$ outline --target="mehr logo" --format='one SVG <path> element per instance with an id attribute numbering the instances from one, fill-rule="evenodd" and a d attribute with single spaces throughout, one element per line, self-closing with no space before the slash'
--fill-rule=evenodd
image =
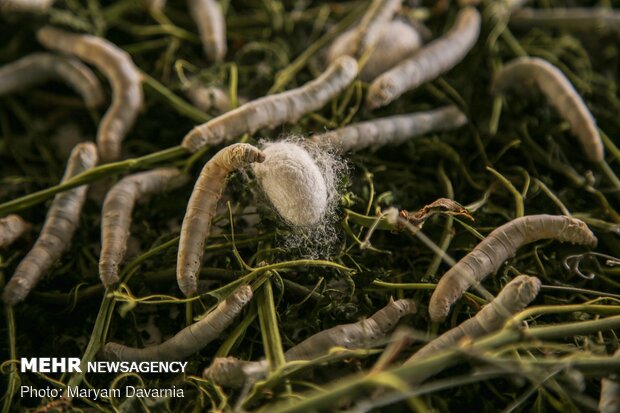
<path id="1" fill-rule="evenodd" d="M 80 358 L 21 358 L 21 373 L 32 372 L 39 373 L 49 373 L 82 372 L 80 365 Z"/>

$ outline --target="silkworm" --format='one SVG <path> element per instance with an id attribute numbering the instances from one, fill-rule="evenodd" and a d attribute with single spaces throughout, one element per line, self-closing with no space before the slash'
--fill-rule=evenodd
<path id="1" fill-rule="evenodd" d="M 186 94 L 191 102 L 202 111 L 207 112 L 212 112 L 217 114 L 221 114 L 231 110 L 232 106 L 229 94 L 225 91 L 218 87 L 213 86 L 209 87 L 199 86 L 191 86 L 187 89 Z"/>
<path id="2" fill-rule="evenodd" d="M 205 240 L 209 237 L 211 223 L 219 200 L 225 187 L 227 178 L 230 173 L 238 169 L 244 168 L 255 162 L 262 162 L 266 159 L 264 153 L 249 144 L 233 144 L 221 150 L 207 162 L 196 182 L 190 198 L 182 225 L 179 246 L 177 264 L 177 279 L 179 287 L 186 296 L 193 296 L 197 290 L 197 275 L 200 269 L 204 248 Z"/>
<path id="3" fill-rule="evenodd" d="M 399 20 L 384 22 L 373 32 L 373 36 L 370 40 L 373 45 L 373 49 L 368 58 L 360 73 L 360 79 L 366 82 L 370 82 L 375 78 L 393 67 L 404 59 L 410 56 L 418 50 L 422 43 L 422 39 L 419 33 L 411 25 Z M 352 51 L 355 47 L 356 31 L 354 28 L 344 33 L 337 38 L 329 49 L 327 55 L 327 62 L 334 62 L 338 57 L 345 55 L 353 55 Z"/>
<path id="4" fill-rule="evenodd" d="M 100 84 L 94 73 L 86 66 L 74 59 L 47 53 L 34 53 L 0 68 L 0 95 L 6 94 L 26 89 L 34 85 L 51 80 L 62 80 L 81 95 L 87 107 L 94 108 L 102 104 L 104 100 L 104 95 Z"/>
<path id="5" fill-rule="evenodd" d="M 616 413 L 620 412 L 620 384 L 618 375 L 617 374 L 612 378 L 606 378 L 601 380 L 601 389 L 599 403 L 599 413 Z M 615 352 L 614 357 L 620 358 L 620 349 Z"/>
<path id="6" fill-rule="evenodd" d="M 250 286 L 246 285 L 240 287 L 236 290 L 203 318 L 178 332 L 176 335 L 160 344 L 144 348 L 135 348 L 111 342 L 106 344 L 102 352 L 102 358 L 109 360 L 126 361 L 159 361 L 182 360 L 199 351 L 212 341 L 218 338 L 225 329 L 229 327 L 252 298 L 252 290 Z"/>
<path id="7" fill-rule="evenodd" d="M 255 377 L 259 378 L 265 375 L 268 370 L 268 366 L 266 360 L 260 361 L 244 361 L 234 357 L 215 357 L 210 366 L 203 371 L 203 377 L 223 387 L 236 388 L 241 387 L 249 377 Z"/>
<path id="8" fill-rule="evenodd" d="M 285 352 L 286 361 L 299 360 L 310 360 L 327 353 L 333 347 L 343 347 L 349 349 L 362 348 L 371 346 L 395 328 L 399 320 L 404 316 L 416 313 L 416 306 L 414 301 L 409 299 L 401 299 L 395 301 L 391 299 L 387 305 L 367 319 L 354 323 L 340 325 L 320 332 L 313 335 Z"/>
<path id="9" fill-rule="evenodd" d="M 369 109 L 377 108 L 388 104 L 407 91 L 414 89 L 424 83 L 432 80 L 451 69 L 462 60 L 475 44 L 479 36 L 481 20 L 480 15 L 474 7 L 466 7 L 459 12 L 453 27 L 442 37 L 433 41 L 421 49 L 411 57 L 403 61 L 374 80 L 370 86 L 366 100 L 366 104 Z"/>
<path id="10" fill-rule="evenodd" d="M 81 209 L 84 203 L 88 186 L 84 185 L 56 195 L 47 214 L 42 230 L 33 247 L 18 265 L 12 277 L 5 287 L 2 296 L 3 301 L 10 305 L 14 305 L 24 300 L 29 293 L 69 245 L 74 233 L 78 226 Z M 81 143 L 74 148 L 70 156 L 62 182 L 82 172 L 95 166 L 97 162 L 97 153 L 95 145 L 88 143 Z"/>
<path id="11" fill-rule="evenodd" d="M 368 148 L 376 149 L 383 146 L 400 144 L 410 139 L 433 132 L 447 131 L 459 128 L 467 123 L 467 117 L 455 106 L 446 106 L 435 110 L 381 118 L 349 125 L 343 128 L 314 136 L 310 139 L 321 147 L 331 148 L 341 153 L 362 150 Z"/>
<path id="12" fill-rule="evenodd" d="M 471 318 L 433 340 L 416 352 L 406 362 L 410 363 L 423 359 L 436 352 L 450 347 L 457 344 L 460 340 L 466 337 L 470 339 L 477 338 L 500 329 L 511 316 L 524 309 L 537 295 L 540 289 L 541 283 L 538 278 L 525 275 L 520 275 L 508 283 L 501 291 L 496 298 L 478 312 L 475 317 Z"/>
<path id="13" fill-rule="evenodd" d="M 51 6 L 55 0 L 2 0 L 0 3 L 0 13 L 13 12 L 26 12 L 43 13 L 47 11 Z"/>
<path id="14" fill-rule="evenodd" d="M 12 214 L 0 219 L 0 248 L 6 247 L 10 245 L 23 235 L 31 226 L 30 224 L 25 221 L 19 216 L 15 214 Z"/>
<path id="15" fill-rule="evenodd" d="M 587 31 L 589 32 L 603 28 L 609 29 L 617 32 L 620 31 L 620 13 L 612 9 L 602 8 L 588 8 L 576 7 L 574 8 L 564 8 L 542 9 L 525 8 L 517 11 L 510 16 L 510 25 L 519 28 L 556 28 L 567 29 L 573 31 Z"/>
<path id="16" fill-rule="evenodd" d="M 97 142 L 100 158 L 106 162 L 120 159 L 121 143 L 134 123 L 143 105 L 143 94 L 141 85 L 142 77 L 139 70 L 127 53 L 105 39 L 89 35 L 75 34 L 47 26 L 37 31 L 37 37 L 40 43 L 46 47 L 63 53 L 76 56 L 82 60 L 97 67 L 108 79 L 112 88 L 112 101 L 110 106 L 101 121 L 97 134 Z"/>
<path id="17" fill-rule="evenodd" d="M 102 246 L 99 262 L 99 275 L 106 289 L 118 282 L 119 266 L 123 259 L 126 251 L 128 238 L 130 234 L 131 216 L 135 203 L 150 195 L 163 193 L 179 187 L 187 182 L 187 176 L 182 174 L 177 168 L 160 168 L 149 171 L 127 176 L 113 186 L 107 194 L 104 203 L 102 212 L 101 237 Z"/>
<path id="18" fill-rule="evenodd" d="M 219 2 L 215 0 L 188 0 L 188 5 L 190 13 L 198 28 L 205 53 L 210 60 L 218 62 L 224 59 L 227 51 L 226 38 L 226 30 L 225 19 L 222 8 Z"/>
<path id="19" fill-rule="evenodd" d="M 395 300 L 391 299 L 388 304 L 369 318 L 355 323 L 339 325 L 315 334 L 286 351 L 284 355 L 287 362 L 299 360 L 311 360 L 329 353 L 330 349 L 334 347 L 343 347 L 349 349 L 369 348 L 376 344 L 387 334 L 394 329 L 402 317 L 416 312 L 416 306 L 414 300 L 406 299 Z M 257 377 L 266 373 L 267 367 L 265 361 L 243 361 L 233 357 L 227 358 L 215 358 L 211 365 L 203 372 L 203 376 L 222 386 L 231 387 L 241 387 L 247 378 L 252 376 Z"/>
<path id="20" fill-rule="evenodd" d="M 373 0 L 355 30 L 355 34 L 352 44 L 354 48 L 352 51 L 352 56 L 358 58 L 364 53 L 367 48 L 371 46 L 376 38 L 377 33 L 381 30 L 381 26 L 392 19 L 394 15 L 401 6 L 402 0 Z"/>
<path id="21" fill-rule="evenodd" d="M 430 300 L 429 311 L 431 319 L 435 322 L 442 322 L 449 312 L 451 305 L 470 287 L 479 283 L 488 275 L 497 271 L 506 260 L 514 256 L 519 248 L 527 244 L 543 239 L 554 239 L 560 242 L 568 242 L 593 247 L 597 245 L 597 239 L 584 222 L 578 219 L 567 216 L 558 216 L 541 214 L 517 218 L 497 228 L 493 231 L 468 254 L 449 270 L 440 280 Z"/>
<path id="22" fill-rule="evenodd" d="M 559 69 L 543 59 L 537 58 L 523 57 L 511 61 L 496 74 L 492 87 L 492 93 L 498 94 L 517 85 L 527 88 L 531 84 L 536 85 L 546 97 L 550 103 L 569 124 L 572 132 L 578 139 L 584 152 L 589 160 L 595 162 L 602 161 L 604 154 L 603 143 L 597 129 L 595 120 L 582 99 L 570 82 Z"/>
<path id="23" fill-rule="evenodd" d="M 264 145 L 265 162 L 253 164 L 253 170 L 262 189 L 282 218 L 292 225 L 304 226 L 316 224 L 325 214 L 328 206 L 328 186 L 319 167 L 307 150 L 298 144 L 291 142 L 277 142 Z"/>
<path id="24" fill-rule="evenodd" d="M 286 122 L 293 123 L 306 114 L 319 109 L 336 96 L 350 84 L 357 74 L 357 64 L 354 58 L 343 56 L 330 65 L 323 74 L 314 80 L 298 88 L 274 95 L 261 98 L 247 103 L 235 109 L 194 128 L 183 140 L 182 146 L 191 152 L 195 152 L 207 145 L 214 145 L 263 128 L 271 129 Z"/>

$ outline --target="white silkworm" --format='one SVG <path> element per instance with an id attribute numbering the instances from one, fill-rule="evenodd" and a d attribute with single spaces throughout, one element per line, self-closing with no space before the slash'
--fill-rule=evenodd
<path id="1" fill-rule="evenodd" d="M 453 27 L 442 37 L 433 41 L 421 49 L 411 57 L 403 61 L 374 80 L 370 86 L 366 101 L 367 107 L 371 109 L 377 108 L 388 104 L 406 92 L 432 80 L 451 69 L 461 61 L 475 44 L 479 36 L 481 20 L 480 15 L 474 7 L 466 7 L 459 12 Z"/>
<path id="2" fill-rule="evenodd" d="M 576 7 L 574 8 L 564 8 L 542 9 L 525 8 L 517 11 L 510 16 L 510 25 L 519 28 L 528 28 L 532 27 L 541 28 L 557 28 L 566 29 L 574 31 L 585 31 L 590 32 L 604 28 L 610 29 L 617 32 L 620 31 L 620 12 L 612 9 L 595 7 L 591 8 Z"/>
<path id="3" fill-rule="evenodd" d="M 14 274 L 5 287 L 2 296 L 5 303 L 14 305 L 24 300 L 29 293 L 69 245 L 79 222 L 80 213 L 84 203 L 88 186 L 84 185 L 56 194 L 48 212 L 41 232 L 33 247 L 17 267 Z M 74 148 L 70 156 L 62 182 L 78 174 L 95 166 L 97 162 L 97 151 L 95 145 L 88 143 L 81 143 Z"/>
<path id="4" fill-rule="evenodd" d="M 435 322 L 442 322 L 449 312 L 451 306 L 470 287 L 479 283 L 488 275 L 497 271 L 506 260 L 514 256 L 519 248 L 527 244 L 543 239 L 554 239 L 560 242 L 567 242 L 594 247 L 597 243 L 597 239 L 584 222 L 578 219 L 567 216 L 558 216 L 541 214 L 517 218 L 497 228 L 493 231 L 468 254 L 449 270 L 440 280 L 430 300 L 429 311 L 431 319 Z"/>
<path id="5" fill-rule="evenodd" d="M 269 369 L 266 360 L 260 361 L 245 361 L 232 357 L 215 357 L 210 366 L 203 370 L 203 377 L 223 387 L 236 388 L 243 386 L 247 379 L 251 377 L 259 378 L 265 375 Z"/>
<path id="6" fill-rule="evenodd" d="M 481 309 L 476 315 L 433 340 L 416 352 L 406 361 L 409 363 L 421 360 L 436 352 L 457 344 L 462 339 L 466 337 L 470 339 L 477 338 L 500 329 L 511 316 L 523 310 L 537 295 L 540 289 L 541 283 L 538 278 L 525 275 L 520 275 L 508 283 L 501 291 L 495 299 Z"/>
<path id="7" fill-rule="evenodd" d="M 400 7 L 402 0 L 373 0 L 368 9 L 356 27 L 349 31 L 342 34 L 335 40 L 334 45 L 340 42 L 342 46 L 347 45 L 344 49 L 344 53 L 338 54 L 336 58 L 345 54 L 353 57 L 358 58 L 370 47 L 372 47 L 385 27 L 384 25 L 389 22 Z M 342 44 L 344 38 L 348 39 L 345 44 Z M 335 59 L 329 59 L 330 62 Z"/>
<path id="8" fill-rule="evenodd" d="M 410 25 L 400 20 L 382 23 L 373 33 L 373 37 L 369 40 L 373 45 L 373 49 L 368 58 L 360 73 L 360 79 L 367 82 L 371 81 L 417 51 L 420 47 L 422 43 L 422 39 L 419 33 Z M 345 55 L 353 55 L 352 51 L 355 48 L 356 30 L 354 29 L 344 33 L 337 38 L 329 49 L 327 55 L 327 62 L 334 62 L 338 57 Z"/>
<path id="9" fill-rule="evenodd" d="M 203 318 L 178 332 L 175 336 L 160 344 L 144 348 L 134 348 L 111 342 L 106 344 L 102 352 L 102 357 L 107 360 L 130 361 L 159 361 L 182 360 L 199 351 L 212 341 L 218 338 L 225 329 L 229 327 L 252 298 L 252 288 L 246 285 L 240 287 L 236 290 Z"/>
<path id="10" fill-rule="evenodd" d="M 433 132 L 447 131 L 459 128 L 467 123 L 467 117 L 455 106 L 446 106 L 435 110 L 381 118 L 349 125 L 340 129 L 313 136 L 311 140 L 321 147 L 331 148 L 341 153 L 362 150 L 368 148 L 376 149 L 383 146 L 400 144 L 410 139 Z"/>
<path id="11" fill-rule="evenodd" d="M 70 33 L 59 29 L 47 26 L 37 31 L 37 37 L 40 43 L 50 49 L 59 51 L 63 53 L 76 56 L 82 60 L 95 66 L 108 78 L 113 92 L 112 101 L 99 126 L 97 136 L 97 143 L 101 159 L 106 162 L 120 159 L 122 141 L 134 123 L 143 105 L 143 94 L 141 84 L 142 78 L 138 68 L 136 67 L 129 54 L 107 40 L 94 36 Z"/>
<path id="12" fill-rule="evenodd" d="M 214 145 L 229 140 L 247 133 L 252 133 L 263 128 L 273 128 L 286 122 L 293 123 L 306 114 L 319 109 L 336 96 L 350 84 L 357 74 L 357 64 L 354 58 L 343 56 L 329 66 L 323 74 L 314 80 L 298 88 L 271 96 L 267 96 L 247 103 L 235 109 L 194 128 L 183 140 L 182 146 L 191 152 L 195 152 L 207 145 Z"/>
<path id="13" fill-rule="evenodd" d="M 0 219 L 0 248 L 6 247 L 10 245 L 25 233 L 31 226 L 30 224 L 25 221 L 19 216 L 15 214 L 12 214 Z"/>
<path id="14" fill-rule="evenodd" d="M 614 378 L 606 378 L 601 380 L 601 389 L 599 403 L 599 413 L 616 413 L 620 412 L 620 378 L 617 373 Z M 614 357 L 620 358 L 620 349 L 615 352 Z"/>
<path id="15" fill-rule="evenodd" d="M 26 12 L 43 13 L 47 11 L 51 6 L 55 0 L 2 0 L 0 3 L 0 14 L 8 12 Z"/>
<path id="16" fill-rule="evenodd" d="M 205 241 L 209 236 L 212 218 L 215 214 L 218 202 L 226 185 L 226 181 L 229 174 L 238 169 L 244 168 L 255 162 L 264 162 L 265 156 L 261 151 L 249 144 L 233 144 L 221 150 L 207 162 L 196 182 L 188 204 L 182 226 L 179 244 L 177 264 L 177 279 L 179 287 L 186 296 L 193 296 L 197 290 L 197 276 L 201 265 Z"/>
<path id="17" fill-rule="evenodd" d="M 186 94 L 192 103 L 201 110 L 208 113 L 212 112 L 218 115 L 227 112 L 233 107 L 228 93 L 220 88 L 214 86 L 208 87 L 193 85 L 187 89 Z"/>
<path id="18" fill-rule="evenodd" d="M 351 44 L 351 56 L 358 58 L 365 52 L 368 47 L 371 47 L 377 38 L 377 34 L 381 31 L 383 24 L 390 21 L 401 5 L 402 0 L 373 0 L 367 11 L 362 18 L 358 26 L 354 29 L 354 33 Z"/>
<path id="19" fill-rule="evenodd" d="M 285 352 L 286 361 L 299 360 L 310 360 L 327 353 L 333 347 L 343 347 L 348 349 L 363 348 L 372 346 L 395 328 L 400 319 L 405 316 L 416 312 L 416 306 L 413 300 L 407 299 L 391 300 L 388 304 L 369 318 L 355 323 L 340 325 L 315 334 Z"/>
<path id="20" fill-rule="evenodd" d="M 375 345 L 391 331 L 395 328 L 401 318 L 405 316 L 416 312 L 416 306 L 414 300 L 406 299 L 395 300 L 391 299 L 388 304 L 369 318 L 355 323 L 339 325 L 315 334 L 285 352 L 284 356 L 287 362 L 299 360 L 311 360 L 329 353 L 330 349 L 334 347 L 343 347 L 349 349 L 369 348 Z M 226 358 L 215 358 L 211 365 L 203 371 L 203 376 L 220 385 L 228 387 L 241 387 L 248 377 L 264 375 L 267 369 L 266 361 L 244 361 L 231 357 Z"/>
<path id="21" fill-rule="evenodd" d="M 604 154 L 603 143 L 597 129 L 595 120 L 582 99 L 570 82 L 559 69 L 543 59 L 537 58 L 524 57 L 515 59 L 502 68 L 495 77 L 492 88 L 494 94 L 498 94 L 517 85 L 526 86 L 533 84 L 537 86 L 547 98 L 549 102 L 570 125 L 572 133 L 578 138 L 584 152 L 589 160 L 595 162 L 602 161 Z"/>
<path id="22" fill-rule="evenodd" d="M 107 289 L 119 281 L 118 272 L 126 251 L 128 238 L 130 234 L 131 216 L 135 203 L 150 195 L 162 193 L 178 188 L 187 182 L 187 176 L 182 174 L 177 168 L 160 168 L 149 171 L 127 176 L 112 187 L 106 196 L 102 211 L 101 240 L 102 245 L 99 263 L 99 275 L 104 285 Z"/>
<path id="23" fill-rule="evenodd" d="M 92 108 L 99 106 L 104 100 L 104 95 L 97 77 L 90 69 L 75 59 L 55 55 L 47 53 L 34 53 L 0 68 L 0 95 L 22 90 L 37 84 L 50 80 L 62 80 L 81 95 L 87 107 Z"/>
<path id="24" fill-rule="evenodd" d="M 283 142 L 268 143 L 263 146 L 263 151 L 265 155 L 265 162 L 253 164 L 253 170 L 262 189 L 282 218 L 292 225 L 303 226 L 316 224 L 326 214 L 329 198 L 328 185 L 319 167 L 306 149 L 296 143 L 283 141 Z"/>
<path id="25" fill-rule="evenodd" d="M 218 62 L 224 59 L 227 51 L 226 38 L 226 28 L 225 19 L 222 8 L 219 2 L 215 0 L 188 0 L 188 5 L 190 13 L 198 28 L 205 53 L 210 60 Z"/>

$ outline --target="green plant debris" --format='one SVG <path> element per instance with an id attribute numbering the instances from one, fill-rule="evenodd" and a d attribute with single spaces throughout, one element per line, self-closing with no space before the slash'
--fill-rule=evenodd
<path id="1" fill-rule="evenodd" d="M 375 111 L 363 107 L 370 84 L 357 80 L 321 110 L 303 116 L 298 122 L 239 136 L 235 141 L 256 145 L 292 135 L 299 139 L 357 122 L 455 105 L 466 115 L 469 124 L 457 130 L 430 134 L 395 146 L 344 154 L 348 167 L 337 186 L 341 189 L 337 216 L 324 224 L 331 240 L 323 244 L 283 222 L 262 195 L 251 172 L 233 173 L 213 221 L 212 236 L 207 240 L 197 295 L 185 298 L 176 285 L 175 271 L 180 228 L 193 185 L 202 167 L 222 146 L 211 146 L 192 155 L 179 144 L 192 127 L 214 118 L 189 102 L 185 92 L 194 83 L 227 91 L 233 108 L 262 97 L 298 87 L 321 75 L 325 50 L 337 36 L 354 26 L 371 1 L 265 0 L 221 1 L 226 17 L 228 52 L 223 62 L 208 62 L 185 1 L 129 0 L 56 0 L 48 10 L 37 14 L 5 12 L 0 0 L 0 67 L 41 50 L 34 33 L 46 24 L 103 37 L 128 52 L 142 74 L 145 105 L 122 145 L 123 159 L 88 170 L 59 184 L 69 149 L 80 140 L 93 141 L 112 94 L 108 80 L 95 69 L 108 99 L 101 109 L 85 109 L 78 94 L 55 80 L 9 95 L 0 95 L 0 218 L 16 212 L 34 227 L 23 238 L 0 250 L 0 285 L 5 285 L 36 239 L 54 194 L 88 183 L 92 186 L 71 245 L 24 302 L 14 307 L 3 306 L 0 321 L 0 379 L 2 413 L 27 411 L 184 412 L 434 411 L 596 412 L 602 378 L 620 370 L 620 359 L 611 357 L 620 346 L 620 143 L 620 44 L 617 30 L 572 31 L 570 26 L 525 27 L 510 24 L 504 0 L 483 0 L 476 6 L 482 17 L 481 35 L 472 51 L 455 68 Z M 21 357 L 79 357 L 83 366 L 98 359 L 102 346 L 111 341 L 139 348 L 166 340 L 197 319 L 243 283 L 252 286 L 255 298 L 220 338 L 189 358 L 185 374 L 124 373 L 21 373 Z M 434 325 L 428 317 L 428 301 L 442 275 L 494 229 L 515 218 L 535 214 L 569 214 L 584 221 L 599 239 L 595 249 L 546 240 L 527 245 L 454 305 L 447 321 Z M 106 291 L 99 281 L 98 267 L 102 200 L 106 190 L 126 174 L 172 165 L 190 175 L 192 183 L 139 204 L 133 210 L 129 247 L 120 272 L 121 283 Z M 607 155 L 596 164 L 586 160 L 568 125 L 538 92 L 491 96 L 492 78 L 503 65 L 519 56 L 541 57 L 560 69 L 575 87 L 597 122 Z M 537 276 L 543 284 L 536 301 L 495 333 L 448 348 L 412 365 L 402 363 L 426 342 L 472 317 L 517 274 Z M 407 327 L 369 349 L 337 348 L 313 360 L 287 363 L 283 353 L 317 332 L 371 316 L 391 299 L 414 298 L 419 311 L 400 322 Z M 421 28 L 424 38 L 435 39 L 452 27 L 463 1 L 405 1 L 397 17 Z M 243 386 L 232 390 L 203 379 L 202 372 L 216 356 L 269 362 L 262 377 L 247 376 Z M 183 397 L 21 397 L 20 386 L 55 389 L 171 388 L 183 389 Z M 552 10 L 561 7 L 618 7 L 612 1 L 531 0 L 527 7 Z"/>

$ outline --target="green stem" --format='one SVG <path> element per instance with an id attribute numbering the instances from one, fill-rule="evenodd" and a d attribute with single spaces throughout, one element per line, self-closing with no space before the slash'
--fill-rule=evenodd
<path id="1" fill-rule="evenodd" d="M 153 91 L 159 95 L 171 105 L 179 114 L 201 123 L 205 123 L 212 118 L 208 115 L 187 102 L 175 94 L 158 81 L 142 71 L 142 75 L 145 86 L 147 86 Z"/>
<path id="2" fill-rule="evenodd" d="M 24 196 L 4 203 L 0 205 L 0 216 L 4 216 L 30 207 L 42 202 L 58 193 L 114 175 L 126 172 L 143 169 L 147 168 L 156 164 L 165 162 L 180 158 L 188 153 L 182 146 L 177 146 L 144 156 L 106 164 L 90 169 L 71 178 L 59 184 Z"/>
<path id="3" fill-rule="evenodd" d="M 2 413 L 8 413 L 11 409 L 13 397 L 16 393 L 19 382 L 19 375 L 16 364 L 11 362 L 10 367 L 9 378 L 3 404 Z M 17 360 L 16 339 L 16 331 L 13 307 L 9 305 L 4 306 L 7 325 L 7 330 L 9 345 L 9 354 L 10 360 Z"/>
<path id="4" fill-rule="evenodd" d="M 521 194 L 514 186 L 511 182 L 497 171 L 487 165 L 486 169 L 494 175 L 502 184 L 513 196 L 515 201 L 515 213 L 517 218 L 524 216 L 524 207 L 523 198 Z"/>
<path id="5" fill-rule="evenodd" d="M 268 279 L 256 293 L 259 320 L 264 350 L 268 361 L 270 371 L 273 372 L 285 364 L 285 359 L 279 330 L 271 280 Z"/>
<path id="6" fill-rule="evenodd" d="M 357 7 L 337 24 L 334 29 L 325 34 L 307 48 L 290 64 L 276 74 L 275 82 L 267 94 L 277 93 L 281 91 L 291 82 L 298 72 L 304 68 L 312 56 L 316 54 L 321 49 L 328 44 L 351 25 L 365 10 L 367 7 L 366 1 L 362 5 Z"/>
<path id="7" fill-rule="evenodd" d="M 405 364 L 377 374 L 357 374 L 328 385 L 320 392 L 316 391 L 298 395 L 301 401 L 280 403 L 268 407 L 269 413 L 300 413 L 327 408 L 334 408 L 341 399 L 353 399 L 367 393 L 379 383 L 391 381 L 395 378 L 411 383 L 420 383 L 443 370 L 466 359 L 468 353 L 478 353 L 528 339 L 535 340 L 551 340 L 571 336 L 591 334 L 602 331 L 620 328 L 620 315 L 603 319 L 582 322 L 566 323 L 550 326 L 535 327 L 528 329 L 505 329 L 472 342 L 466 347 L 453 348 L 445 350 L 415 363 Z M 606 361 L 620 368 L 620 359 L 608 357 Z M 573 366 L 574 358 L 565 364 Z"/>

